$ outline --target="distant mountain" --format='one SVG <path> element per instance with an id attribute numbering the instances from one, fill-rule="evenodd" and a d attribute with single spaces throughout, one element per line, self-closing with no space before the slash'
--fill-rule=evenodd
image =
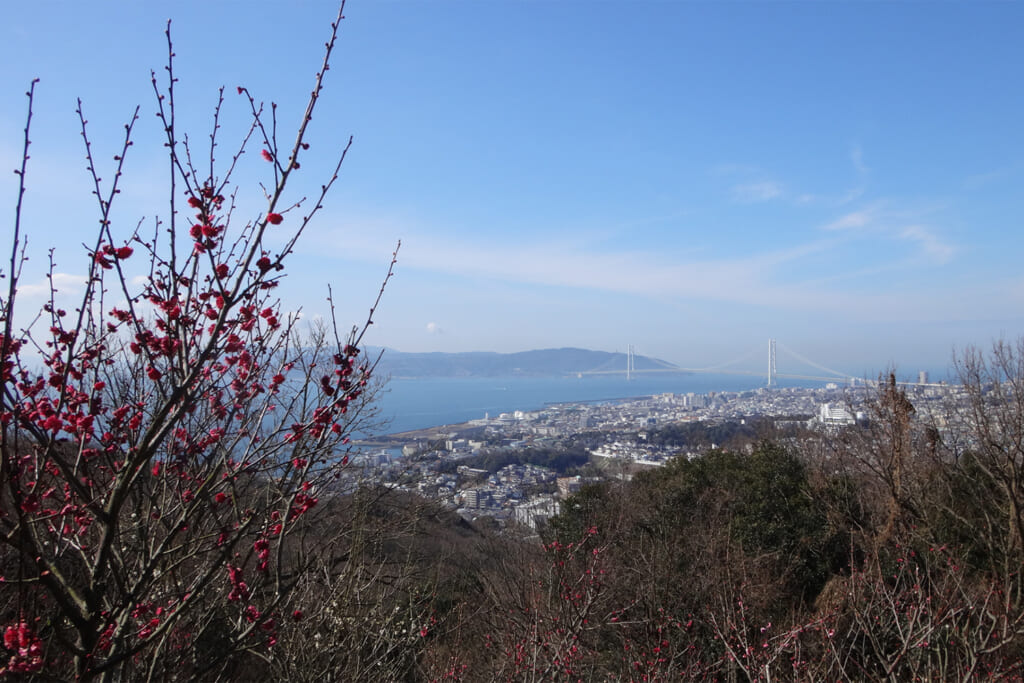
<path id="1" fill-rule="evenodd" d="M 627 362 L 626 354 L 605 352 L 574 348 L 562 348 L 509 353 L 483 352 L 441 353 L 406 353 L 386 348 L 376 374 L 380 376 L 389 375 L 396 378 L 445 377 L 552 376 L 574 374 L 592 371 L 625 371 Z M 634 355 L 634 368 L 638 370 L 675 368 L 673 364 L 657 359 Z"/>

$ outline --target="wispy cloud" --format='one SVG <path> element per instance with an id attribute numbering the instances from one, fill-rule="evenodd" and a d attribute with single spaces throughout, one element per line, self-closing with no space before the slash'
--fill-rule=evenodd
<path id="1" fill-rule="evenodd" d="M 557 287 L 638 295 L 657 299 L 726 302 L 802 310 L 839 305 L 837 301 L 858 309 L 857 296 L 810 285 L 796 273 L 838 244 L 837 239 L 816 239 L 782 248 L 726 257 L 701 257 L 691 252 L 668 248 L 660 250 L 607 250 L 559 238 L 534 241 L 507 241 L 497 244 L 473 239 L 446 237 L 439 234 L 412 234 L 405 229 L 398 270 L 438 273 L 466 278 L 486 288 L 485 281 L 496 281 L 527 286 Z M 335 252 L 363 260 L 380 261 L 389 248 L 388 241 L 377 232 L 352 225 L 343 243 L 331 244 L 333 236 L 323 233 L 315 236 L 318 254 Z"/>
<path id="2" fill-rule="evenodd" d="M 955 248 L 944 242 L 924 226 L 913 225 L 904 228 L 900 234 L 901 238 L 917 243 L 920 247 L 923 255 L 931 261 L 940 265 L 950 262 L 955 252 Z"/>
<path id="3" fill-rule="evenodd" d="M 851 148 L 850 155 L 850 160 L 857 172 L 862 175 L 868 174 L 870 170 L 868 166 L 865 163 L 863 157 L 863 149 L 859 143 L 855 143 Z"/>
<path id="4" fill-rule="evenodd" d="M 986 172 L 974 174 L 969 176 L 964 179 L 962 184 L 965 189 L 970 190 L 975 190 L 988 185 L 1002 182 L 1020 173 L 1021 169 L 1024 168 L 1024 162 L 1018 162 L 1011 164 Z"/>
<path id="5" fill-rule="evenodd" d="M 822 226 L 822 229 L 826 231 L 841 231 L 868 227 L 873 225 L 877 218 L 878 210 L 874 208 L 865 209 L 848 213 Z"/>
<path id="6" fill-rule="evenodd" d="M 841 192 L 837 190 L 822 192 L 807 191 L 803 188 L 792 188 L 783 198 L 789 197 L 795 206 L 807 206 L 812 205 L 838 207 L 846 206 L 859 199 L 867 192 L 870 170 L 864 160 L 864 153 L 860 144 L 852 144 L 848 158 L 856 173 L 856 183 Z M 781 189 L 782 185 L 777 183 L 773 183 Z"/>
<path id="7" fill-rule="evenodd" d="M 783 188 L 781 184 L 773 181 L 761 181 L 757 182 L 735 185 L 731 189 L 732 198 L 736 201 L 743 203 L 755 203 L 768 201 L 779 198 L 783 196 Z"/>
<path id="8" fill-rule="evenodd" d="M 801 238 L 792 236 L 778 248 L 759 247 L 757 242 L 708 248 L 682 239 L 652 248 L 614 248 L 604 240 L 587 239 L 586 234 L 563 234 L 555 229 L 541 235 L 511 232 L 493 238 L 484 233 L 451 232 L 400 218 L 347 220 L 343 232 L 322 230 L 311 233 L 302 256 L 336 253 L 363 262 L 383 263 L 393 247 L 391 236 L 402 236 L 403 245 L 398 268 L 412 280 L 433 274 L 463 278 L 479 291 L 489 291 L 499 283 L 514 287 L 551 287 L 642 296 L 666 302 L 716 302 L 765 307 L 772 310 L 844 310 L 854 317 L 877 319 L 880 309 L 914 307 L 931 310 L 922 291 L 889 292 L 877 274 L 900 272 L 904 278 L 908 269 L 945 265 L 954 259 L 957 249 L 942 236 L 942 230 L 931 221 L 936 207 L 901 207 L 890 201 L 879 201 L 836 216 Z M 887 241 L 886 249 L 878 250 L 879 239 Z M 576 296 L 567 290 L 551 296 Z"/>
<path id="9" fill-rule="evenodd" d="M 16 327 L 26 329 L 34 325 L 42 325 L 43 330 L 48 327 L 49 314 L 44 314 L 42 319 L 36 318 L 44 305 L 50 303 L 51 295 L 56 308 L 72 311 L 81 306 L 87 278 L 67 273 L 57 272 L 52 274 L 52 280 L 42 277 L 30 282 L 19 281 L 17 288 L 17 303 L 14 322 Z M 4 286 L 8 284 L 5 279 Z"/>
<path id="10" fill-rule="evenodd" d="M 784 185 L 756 166 L 732 163 L 721 163 L 709 169 L 712 176 L 729 178 L 732 182 L 729 191 L 732 201 L 740 203 L 757 203 L 770 201 L 782 198 L 787 194 Z"/>
<path id="11" fill-rule="evenodd" d="M 82 294 L 87 281 L 87 277 L 65 273 L 57 272 L 52 275 L 52 282 L 45 279 L 30 284 L 18 284 L 18 297 L 22 299 L 27 298 L 34 300 L 39 300 L 50 297 L 51 285 L 58 295 L 64 297 Z"/>
<path id="12" fill-rule="evenodd" d="M 955 246 L 946 242 L 935 229 L 918 221 L 927 211 L 917 211 L 910 209 L 897 210 L 889 207 L 882 203 L 877 203 L 860 210 L 847 213 L 822 226 L 822 230 L 832 232 L 847 232 L 857 237 L 886 238 L 908 242 L 916 245 L 917 251 L 914 257 L 936 265 L 943 265 L 951 261 L 956 252 Z"/>

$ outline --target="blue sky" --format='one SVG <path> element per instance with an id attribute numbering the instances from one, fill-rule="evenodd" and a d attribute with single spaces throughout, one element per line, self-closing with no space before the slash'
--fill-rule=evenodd
<path id="1" fill-rule="evenodd" d="M 350 133 L 356 139 L 338 188 L 290 263 L 284 301 L 311 316 L 324 313 L 327 282 L 334 284 L 344 321 L 363 317 L 398 239 L 403 241 L 397 272 L 377 319 L 371 342 L 408 351 L 520 350 L 565 346 L 636 351 L 698 368 L 749 355 L 760 368 L 769 337 L 819 363 L 863 376 L 893 364 L 907 372 L 945 368 L 954 349 L 1024 333 L 1021 217 L 1024 213 L 1024 3 L 781 3 L 354 0 L 348 4 L 338 53 L 310 136 L 314 151 L 303 164 L 302 191 L 314 192 Z M 335 8 L 330 2 L 14 3 L 0 29 L 0 160 L 7 169 L 17 165 L 27 83 L 39 76 L 26 219 L 36 268 L 52 244 L 69 293 L 84 265 L 78 245 L 95 225 L 74 106 L 82 97 L 95 146 L 109 160 L 131 108 L 141 104 L 140 124 L 114 226 L 125 232 L 165 211 L 164 174 L 149 73 L 165 64 L 164 21 L 173 19 L 182 120 L 197 141 L 206 135 L 218 85 L 229 88 L 223 134 L 226 140 L 244 125 L 244 107 L 233 88 L 243 84 L 264 101 L 278 101 L 282 128 L 298 121 Z M 251 182 L 267 169 L 250 153 L 239 177 L 250 216 L 262 210 Z M 0 177 L 0 211 L 13 215 L 13 173 Z M 798 370 L 780 351 L 779 369 Z"/>

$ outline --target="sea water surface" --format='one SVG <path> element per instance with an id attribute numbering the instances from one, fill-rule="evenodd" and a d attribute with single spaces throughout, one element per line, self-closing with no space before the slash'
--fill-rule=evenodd
<path id="1" fill-rule="evenodd" d="M 387 382 L 378 399 L 381 416 L 390 423 L 376 430 L 377 434 L 396 433 L 447 424 L 455 424 L 517 410 L 529 411 L 541 409 L 550 403 L 598 402 L 659 394 L 669 392 L 678 394 L 752 390 L 764 386 L 766 379 L 753 376 L 705 374 L 673 374 L 669 375 L 644 375 L 628 380 L 623 376 L 499 377 L 392 379 Z M 780 386 L 821 386 L 820 382 L 779 380 Z"/>

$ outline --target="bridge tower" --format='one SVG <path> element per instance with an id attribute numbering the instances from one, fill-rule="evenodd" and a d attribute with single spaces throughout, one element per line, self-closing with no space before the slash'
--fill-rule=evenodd
<path id="1" fill-rule="evenodd" d="M 632 378 L 632 374 L 635 369 L 634 347 L 630 343 L 627 347 L 627 361 L 626 378 L 629 382 Z"/>
<path id="2" fill-rule="evenodd" d="M 769 388 L 777 386 L 776 350 L 776 340 L 773 338 L 769 340 L 769 357 L 768 380 L 768 386 Z"/>

